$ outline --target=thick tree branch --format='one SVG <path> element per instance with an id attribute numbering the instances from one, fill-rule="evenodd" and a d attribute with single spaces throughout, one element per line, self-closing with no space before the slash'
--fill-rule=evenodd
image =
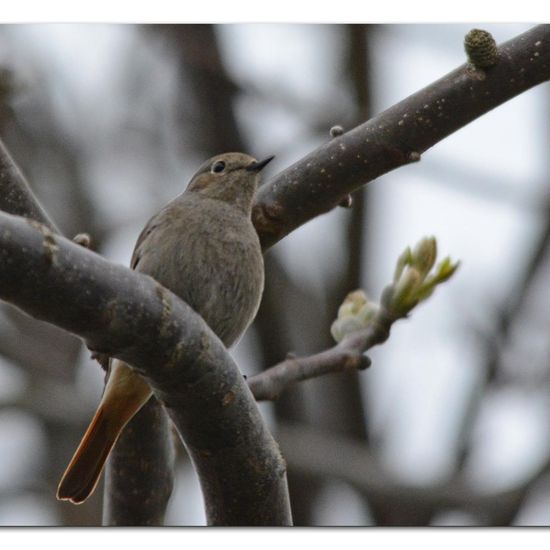
<path id="1" fill-rule="evenodd" d="M 174 468 L 175 450 L 172 444 L 171 424 L 164 410 L 157 400 L 152 398 L 125 428 L 111 454 L 106 469 L 103 514 L 103 524 L 115 526 L 163 526 L 167 504 L 172 492 L 174 480 L 173 472 Z"/>
<path id="2" fill-rule="evenodd" d="M 486 70 L 475 68 L 469 64 L 464 65 L 361 125 L 323 145 L 276 176 L 260 188 L 252 216 L 264 248 L 268 248 L 301 225 L 338 205 L 346 195 L 372 180 L 398 167 L 419 160 L 422 153 L 449 135 L 497 106 L 535 86 L 550 79 L 550 25 L 540 25 L 499 46 L 497 63 Z"/>
<path id="3" fill-rule="evenodd" d="M 0 213 L 0 253 L 3 268 L 0 272 L 0 297 L 36 318 L 52 323 L 82 337 L 91 348 L 128 362 L 148 379 L 158 399 L 163 403 L 177 428 L 194 462 L 202 487 L 209 525 L 285 525 L 291 522 L 284 462 L 237 367 L 220 341 L 192 309 L 149 277 L 111 263 L 90 251 L 54 234 L 42 224 Z"/>

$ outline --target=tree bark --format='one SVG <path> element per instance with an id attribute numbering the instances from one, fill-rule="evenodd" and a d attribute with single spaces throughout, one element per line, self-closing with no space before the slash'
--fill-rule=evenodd
<path id="1" fill-rule="evenodd" d="M 105 474 L 105 486 L 103 514 L 103 524 L 114 526 L 159 526 L 164 524 L 165 511 L 173 489 L 173 465 L 175 454 L 172 442 L 171 424 L 163 408 L 156 399 L 152 398 L 125 428 L 110 455 Z"/>

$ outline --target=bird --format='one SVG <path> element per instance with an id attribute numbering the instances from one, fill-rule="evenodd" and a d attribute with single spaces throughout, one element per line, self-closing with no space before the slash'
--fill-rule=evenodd
<path id="1" fill-rule="evenodd" d="M 255 317 L 260 303 L 264 285 L 264 263 L 259 239 L 251 220 L 252 204 L 260 178 L 260 171 L 275 157 L 271 156 L 259 161 L 244 153 L 225 153 L 208 159 L 195 173 L 185 190 L 150 219 L 137 239 L 130 265 L 132 269 L 150 276 L 193 308 L 228 348 L 236 343 Z M 96 487 L 109 454 L 127 424 L 152 395 L 152 389 L 143 377 L 123 361 L 112 358 L 110 362 L 106 384 L 96 412 L 62 477 L 57 490 L 57 498 L 79 505 L 90 496 Z"/>

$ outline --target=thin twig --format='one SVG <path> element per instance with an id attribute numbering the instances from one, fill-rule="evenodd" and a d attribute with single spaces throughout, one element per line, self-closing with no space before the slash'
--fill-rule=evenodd
<path id="1" fill-rule="evenodd" d="M 276 400 L 287 387 L 298 382 L 326 375 L 332 373 L 356 371 L 366 369 L 370 364 L 370 360 L 363 354 L 370 348 L 387 340 L 391 326 L 395 319 L 386 316 L 387 324 L 373 324 L 364 330 L 345 337 L 340 343 L 329 349 L 307 357 L 289 357 L 284 361 L 248 379 L 248 385 L 257 401 L 270 400 Z"/>

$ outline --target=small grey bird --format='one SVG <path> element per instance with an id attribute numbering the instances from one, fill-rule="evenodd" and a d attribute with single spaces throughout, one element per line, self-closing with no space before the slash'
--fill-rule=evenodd
<path id="1" fill-rule="evenodd" d="M 151 276 L 186 302 L 201 316 L 227 347 L 235 343 L 252 321 L 258 310 L 264 283 L 263 259 L 258 236 L 251 222 L 252 201 L 259 181 L 259 172 L 275 157 L 269 157 L 260 162 L 243 153 L 228 153 L 214 157 L 203 164 L 191 180 L 186 190 L 171 202 L 149 221 L 138 238 L 131 262 L 131 268 Z M 98 409 L 59 484 L 57 498 L 79 504 L 86 500 L 95 489 L 108 455 L 128 422 L 150 398 L 152 391 L 146 381 L 130 367 L 121 361 L 114 359 L 110 364 L 108 380 Z"/>

